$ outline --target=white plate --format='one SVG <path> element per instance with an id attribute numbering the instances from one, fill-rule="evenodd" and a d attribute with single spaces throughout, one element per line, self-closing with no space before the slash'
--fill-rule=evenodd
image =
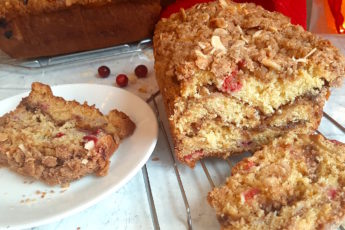
<path id="1" fill-rule="evenodd" d="M 68 100 L 74 99 L 80 102 L 87 101 L 89 105 L 94 104 L 105 114 L 112 109 L 115 108 L 126 113 L 136 123 L 136 129 L 133 135 L 123 141 L 118 149 L 112 157 L 108 175 L 104 177 L 87 176 L 75 182 L 71 183 L 70 187 L 65 190 L 58 186 L 54 187 L 48 186 L 40 182 L 30 180 L 11 172 L 5 168 L 0 168 L 0 229 L 5 228 L 27 228 L 44 224 L 55 221 L 80 211 L 92 205 L 109 194 L 117 190 L 130 180 L 146 162 L 153 151 L 157 141 L 158 129 L 156 118 L 150 107 L 142 100 L 138 97 L 124 90 L 115 87 L 89 84 L 75 84 L 71 85 L 64 85 L 52 87 L 53 93 L 58 96 L 62 96 Z M 15 108 L 23 97 L 29 94 L 25 93 L 0 101 L 0 116 Z M 42 199 L 42 192 L 46 193 Z"/>

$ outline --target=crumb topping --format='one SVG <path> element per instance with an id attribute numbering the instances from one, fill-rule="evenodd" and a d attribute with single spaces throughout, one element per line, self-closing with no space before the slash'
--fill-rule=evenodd
<path id="1" fill-rule="evenodd" d="M 238 163 L 232 170 L 232 174 L 224 187 L 217 188 L 210 193 L 209 200 L 212 206 L 216 208 L 219 219 L 225 229 L 266 229 L 269 225 L 269 229 L 322 229 L 326 226 L 336 226 L 344 219 L 345 175 L 345 145 L 337 145 L 318 135 L 288 135 L 283 138 L 276 139 L 262 150 L 257 152 L 251 157 Z"/>
<path id="2" fill-rule="evenodd" d="M 217 79 L 223 79 L 237 69 L 237 63 L 242 62 L 246 64 L 238 73 L 240 78 L 245 79 L 252 76 L 264 82 L 272 81 L 272 78 L 289 78 L 293 79 L 298 77 L 301 70 L 312 69 L 328 81 L 344 75 L 345 61 L 336 48 L 331 45 L 329 41 L 323 40 L 306 31 L 300 26 L 292 25 L 288 18 L 279 13 L 267 11 L 253 4 L 240 4 L 225 0 L 221 0 L 210 3 L 199 4 L 187 10 L 174 14 L 168 19 L 162 19 L 157 26 L 154 40 L 156 54 L 160 57 L 169 57 L 169 63 L 166 72 L 167 77 L 176 75 L 178 82 L 185 82 L 200 70 L 207 70 L 214 74 Z M 276 75 L 267 75 L 268 71 L 276 72 Z"/>

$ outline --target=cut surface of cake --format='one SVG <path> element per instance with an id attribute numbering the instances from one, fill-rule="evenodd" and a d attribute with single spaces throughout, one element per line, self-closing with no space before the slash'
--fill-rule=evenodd
<path id="1" fill-rule="evenodd" d="M 135 125 L 125 113 L 115 110 L 110 111 L 108 115 L 104 115 L 94 106 L 90 106 L 85 103 L 81 104 L 75 101 L 67 101 L 60 97 L 54 96 L 49 86 L 37 82 L 32 84 L 32 90 L 28 97 L 23 98 L 15 110 L 8 113 L 0 118 L 0 164 L 16 172 L 42 181 L 50 185 L 65 184 L 89 174 L 95 174 L 99 176 L 106 176 L 110 162 L 110 158 L 119 145 L 122 139 L 131 135 L 134 131 Z"/>
<path id="2" fill-rule="evenodd" d="M 169 120 L 177 156 L 179 160 L 193 166 L 198 159 L 210 156 L 227 157 L 232 154 L 256 150 L 273 139 L 289 132 L 310 134 L 318 127 L 322 114 L 323 105 L 329 94 L 329 87 L 340 85 L 345 69 L 344 58 L 330 42 L 319 38 L 297 26 L 290 23 L 289 19 L 279 13 L 267 11 L 253 4 L 240 4 L 225 0 L 195 5 L 191 8 L 172 15 L 169 19 L 161 19 L 156 28 L 154 38 L 155 72 L 158 83 L 165 105 Z"/>
<path id="3" fill-rule="evenodd" d="M 319 135 L 299 135 L 289 134 L 285 137 L 277 139 L 252 156 L 241 161 L 232 170 L 232 175 L 227 180 L 226 185 L 215 189 L 209 193 L 208 201 L 216 210 L 217 216 L 223 229 L 331 229 L 335 229 L 345 220 L 345 144 L 335 141 L 330 141 Z"/>

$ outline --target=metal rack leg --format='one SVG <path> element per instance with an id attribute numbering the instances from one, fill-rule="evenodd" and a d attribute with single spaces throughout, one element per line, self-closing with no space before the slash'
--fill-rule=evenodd
<path id="1" fill-rule="evenodd" d="M 157 214 L 153 197 L 149 178 L 146 163 L 142 169 L 142 171 L 144 180 L 146 191 L 148 197 L 150 208 L 153 225 L 155 230 L 159 230 L 160 228 Z"/>
<path id="2" fill-rule="evenodd" d="M 323 112 L 324 117 L 330 121 L 343 132 L 345 133 L 345 127 L 343 126 L 339 123 L 333 118 L 325 112 Z"/>
<path id="3" fill-rule="evenodd" d="M 215 186 L 215 185 L 206 166 L 204 162 L 204 160 L 200 160 L 201 165 L 203 169 L 210 184 L 213 189 Z"/>

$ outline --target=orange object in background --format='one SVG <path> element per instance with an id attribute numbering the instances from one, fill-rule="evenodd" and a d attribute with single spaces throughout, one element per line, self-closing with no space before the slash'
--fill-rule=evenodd
<path id="1" fill-rule="evenodd" d="M 345 23 L 344 19 L 345 11 L 345 1 L 339 0 L 325 0 L 325 6 L 327 20 L 327 24 L 332 27 L 335 27 L 336 31 L 341 34 L 344 34 L 345 32 Z"/>

